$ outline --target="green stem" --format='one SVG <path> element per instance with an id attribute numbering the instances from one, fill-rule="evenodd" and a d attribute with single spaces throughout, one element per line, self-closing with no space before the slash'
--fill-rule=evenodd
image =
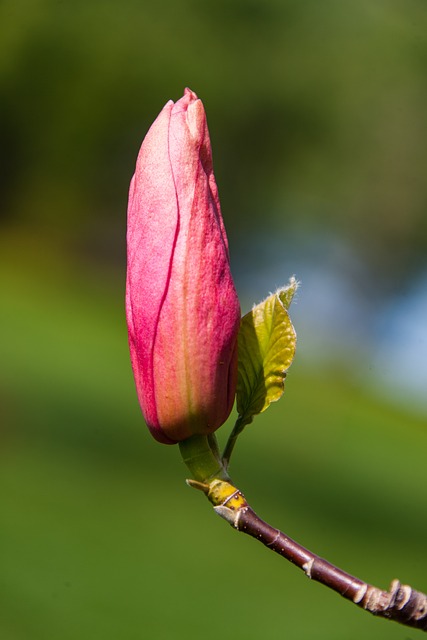
<path id="1" fill-rule="evenodd" d="M 203 483 L 209 483 L 214 479 L 229 481 L 229 478 L 221 461 L 215 436 L 213 435 L 208 436 L 204 435 L 195 435 L 179 443 L 180 452 L 184 462 L 190 471 L 194 479 Z"/>
<path id="2" fill-rule="evenodd" d="M 222 463 L 226 471 L 228 469 L 230 458 L 238 437 L 243 430 L 247 423 L 244 422 L 240 415 L 237 419 L 233 429 L 227 441 L 223 454 L 222 459 Z"/>

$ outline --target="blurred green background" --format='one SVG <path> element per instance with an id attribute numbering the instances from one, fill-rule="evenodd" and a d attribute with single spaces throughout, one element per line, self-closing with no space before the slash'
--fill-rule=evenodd
<path id="1" fill-rule="evenodd" d="M 129 362 L 123 309 L 127 188 L 143 135 L 165 102 L 190 86 L 203 99 L 208 114 L 217 177 L 238 288 L 244 310 L 294 273 L 303 283 L 293 314 L 300 344 L 284 397 L 241 436 L 232 464 L 232 476 L 262 516 L 314 551 L 370 582 L 385 587 L 395 577 L 426 591 L 426 464 L 427 162 L 427 4 L 422 0 L 156 0 L 73 0 L 3 0 L 0 5 L 0 277 L 1 281 L 0 344 L 0 637 L 5 640 L 216 638 L 415 638 L 421 634 L 371 617 L 306 578 L 293 567 L 222 523 L 199 494 L 185 487 L 186 473 L 176 448 L 160 446 L 146 432 L 137 402 Z"/>

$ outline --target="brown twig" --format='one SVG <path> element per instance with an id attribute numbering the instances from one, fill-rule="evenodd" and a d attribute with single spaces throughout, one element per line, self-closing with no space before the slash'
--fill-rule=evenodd
<path id="1" fill-rule="evenodd" d="M 420 630 L 427 631 L 427 595 L 395 580 L 391 584 L 389 591 L 384 591 L 365 582 L 349 574 L 308 550 L 279 530 L 265 522 L 253 511 L 240 491 L 228 482 L 215 480 L 208 485 L 188 480 L 190 485 L 203 490 L 214 506 L 215 511 L 236 529 L 253 537 L 272 550 L 302 569 L 309 578 L 319 582 L 332 589 L 362 608 L 377 616 L 383 617 Z"/>

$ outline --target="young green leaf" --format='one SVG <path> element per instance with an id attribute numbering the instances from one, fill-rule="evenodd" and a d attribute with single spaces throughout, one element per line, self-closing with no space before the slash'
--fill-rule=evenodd
<path id="1" fill-rule="evenodd" d="M 242 318 L 238 340 L 238 376 L 237 391 L 238 433 L 253 420 L 254 416 L 264 411 L 273 402 L 277 401 L 283 395 L 286 372 L 292 363 L 296 346 L 296 334 L 288 314 L 287 310 L 297 289 L 298 284 L 293 277 L 288 286 L 279 290 L 254 307 L 251 311 Z"/>

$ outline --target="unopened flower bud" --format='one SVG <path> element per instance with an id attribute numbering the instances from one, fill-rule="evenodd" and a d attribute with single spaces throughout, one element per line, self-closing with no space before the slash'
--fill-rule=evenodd
<path id="1" fill-rule="evenodd" d="M 131 358 L 139 401 L 147 424 L 156 439 L 165 443 L 175 443 L 196 434 L 210 434 L 222 425 L 229 415 L 234 401 L 237 372 L 237 335 L 240 317 L 239 303 L 230 271 L 228 247 L 212 165 L 211 146 L 203 104 L 192 91 L 186 89 L 183 97 L 176 103 L 168 102 L 152 125 L 141 146 L 129 194 L 127 243 L 128 249 L 126 308 Z"/>

